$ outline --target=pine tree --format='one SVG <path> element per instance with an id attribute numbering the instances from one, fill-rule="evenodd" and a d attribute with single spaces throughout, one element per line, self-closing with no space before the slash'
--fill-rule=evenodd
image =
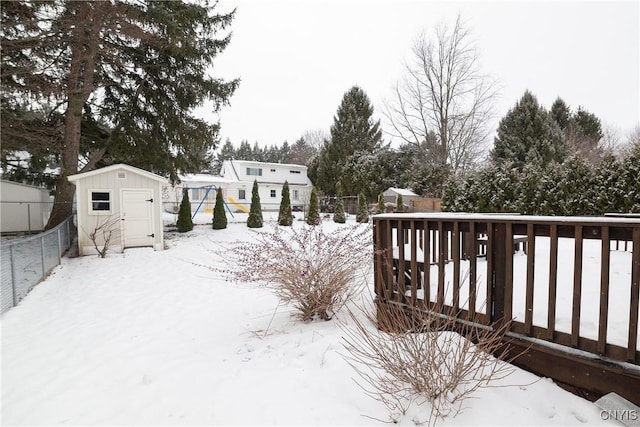
<path id="1" fill-rule="evenodd" d="M 314 186 L 311 191 L 309 206 L 309 210 L 306 221 L 310 225 L 319 225 L 321 221 L 320 214 L 319 216 L 318 198 L 317 191 Z"/>
<path id="2" fill-rule="evenodd" d="M 222 188 L 217 188 L 216 200 L 213 213 L 213 229 L 225 229 L 227 226 L 227 220 L 224 203 L 222 192 Z"/>
<path id="3" fill-rule="evenodd" d="M 344 175 L 344 169 L 351 156 L 356 155 L 357 159 L 352 159 L 352 163 L 370 162 L 372 155 L 378 154 L 382 147 L 382 132 L 380 128 L 380 121 L 373 121 L 373 107 L 367 95 L 361 88 L 354 86 L 344 94 L 342 101 L 334 118 L 334 122 L 330 129 L 331 139 L 325 143 L 319 156 L 317 176 L 317 187 L 326 194 L 331 195 L 337 194 L 336 184 L 338 180 L 342 180 L 344 194 L 354 194 L 367 191 L 361 181 L 353 183 Z M 362 168 L 355 168 L 355 170 L 362 170 Z"/>
<path id="4" fill-rule="evenodd" d="M 386 207 L 384 197 L 382 193 L 378 196 L 377 214 L 387 213 L 386 212 Z"/>
<path id="5" fill-rule="evenodd" d="M 560 163 L 564 160 L 568 152 L 567 144 L 562 131 L 554 120 L 538 102 L 534 95 L 527 91 L 523 96 L 499 123 L 491 156 L 495 163 L 510 161 L 520 170 L 526 163 L 534 160 L 544 164 L 554 161 Z"/>
<path id="6" fill-rule="evenodd" d="M 366 197 L 361 192 L 358 198 L 358 207 L 356 215 L 356 222 L 361 223 L 367 223 L 369 220 L 369 215 Z"/>
<path id="7" fill-rule="evenodd" d="M 278 222 L 279 226 L 291 226 L 293 222 L 293 217 L 290 199 L 290 193 L 288 181 L 285 181 L 282 191 L 282 197 L 279 211 Z"/>
<path id="8" fill-rule="evenodd" d="M 337 223 L 345 223 L 346 221 L 346 217 L 344 207 L 344 202 L 341 196 L 338 196 L 338 200 L 336 206 L 333 218 L 333 221 Z"/>
<path id="9" fill-rule="evenodd" d="M 263 219 L 261 206 L 259 194 L 259 189 L 258 185 L 257 180 L 254 180 L 252 191 L 252 197 L 249 216 L 247 222 L 247 226 L 250 228 L 259 228 L 263 227 Z"/>
<path id="10" fill-rule="evenodd" d="M 398 194 L 396 200 L 396 211 L 397 213 L 401 213 L 404 212 L 404 207 L 403 198 L 401 194 Z"/>
<path id="11" fill-rule="evenodd" d="M 247 227 L 252 228 L 262 228 L 262 206 L 260 203 L 260 194 L 258 191 L 258 180 L 253 180 L 253 187 L 251 190 L 251 206 L 249 209 L 249 218 L 247 218 Z"/>
<path id="12" fill-rule="evenodd" d="M 183 192 L 183 197 L 180 206 L 178 216 L 177 224 L 177 228 L 179 232 L 185 232 L 193 230 L 193 224 L 191 216 L 191 205 L 188 194 L 188 189 L 185 188 Z"/>
<path id="13" fill-rule="evenodd" d="M 5 133 L 23 129 L 33 107 L 44 110 L 43 117 L 48 117 L 47 129 L 38 129 L 48 140 L 30 140 L 26 151 L 41 152 L 43 143 L 59 164 L 60 174 L 56 184 L 56 199 L 46 228 L 56 226 L 71 215 L 75 188 L 66 177 L 78 173 L 81 159 L 84 170 L 90 170 L 101 164 L 111 164 L 124 161 L 135 166 L 167 176 L 175 181 L 179 172 L 197 172 L 210 163 L 208 154 L 218 142 L 219 125 L 196 117 L 193 113 L 195 107 L 210 100 L 214 114 L 226 106 L 240 80 L 227 81 L 211 76 L 210 66 L 231 40 L 228 33 L 234 13 L 218 13 L 214 4 L 179 1 L 156 2 L 98 1 L 79 1 L 61 0 L 54 2 L 37 2 L 32 14 L 19 13 L 28 2 L 2 2 L 2 141 L 6 143 Z M 5 107 L 15 110 L 16 114 L 5 114 Z"/>

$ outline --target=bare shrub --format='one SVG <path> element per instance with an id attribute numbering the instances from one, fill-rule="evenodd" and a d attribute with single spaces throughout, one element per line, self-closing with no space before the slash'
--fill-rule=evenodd
<path id="1" fill-rule="evenodd" d="M 355 327 L 345 325 L 343 340 L 347 353 L 343 355 L 360 377 L 358 383 L 368 395 L 386 405 L 392 420 L 406 413 L 413 402 L 420 406 L 426 403 L 431 407 L 427 420 L 416 422 L 434 425 L 437 420 L 460 412 L 463 401 L 479 388 L 489 386 L 489 381 L 501 379 L 513 372 L 513 367 L 499 359 L 505 360 L 509 348 L 502 343 L 502 339 L 509 326 L 509 322 L 494 328 L 485 327 L 458 319 L 459 312 L 437 306 L 432 312 L 389 302 L 378 304 L 377 316 L 371 309 L 363 309 L 364 320 L 352 311 L 348 311 Z"/>
<path id="2" fill-rule="evenodd" d="M 101 217 L 101 219 L 96 219 L 96 227 L 89 233 L 89 237 L 93 244 L 100 258 L 105 258 L 112 238 L 114 234 L 119 232 L 120 217 L 116 216 L 110 216 L 106 217 Z"/>
<path id="3" fill-rule="evenodd" d="M 309 226 L 305 224 L 300 227 L 277 227 L 272 231 L 264 231 L 256 232 L 256 239 L 252 242 L 236 242 L 216 252 L 226 261 L 228 267 L 220 271 L 230 280 L 248 282 L 263 283 L 269 286 L 282 303 L 291 305 L 299 311 L 301 319 L 306 321 L 317 317 L 329 321 L 336 312 L 360 290 L 372 265 L 371 230 L 369 226 L 358 225 L 343 227 L 331 232 L 325 232 L 321 226 Z"/>

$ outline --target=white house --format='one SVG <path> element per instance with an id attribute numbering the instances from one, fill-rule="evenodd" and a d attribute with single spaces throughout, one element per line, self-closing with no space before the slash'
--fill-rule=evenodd
<path id="1" fill-rule="evenodd" d="M 15 182 L 2 180 L 0 183 L 0 211 L 1 215 L 0 222 L 0 232 L 5 233 L 27 232 L 42 231 L 47 223 L 51 210 L 52 204 L 49 192 L 46 188 L 37 187 Z"/>
<path id="2" fill-rule="evenodd" d="M 250 208 L 254 179 L 258 182 L 261 206 L 264 211 L 277 211 L 281 202 L 283 186 L 286 180 L 289 184 L 291 203 L 293 210 L 303 210 L 309 200 L 312 184 L 307 175 L 307 167 L 302 165 L 271 163 L 237 160 L 223 161 L 220 176 L 201 174 L 180 176 L 181 184 L 165 191 L 165 198 L 168 203 L 165 209 L 170 212 L 177 212 L 182 196 L 182 191 L 188 188 L 192 211 L 211 213 L 215 204 L 216 189 L 221 188 L 226 206 L 233 212 L 243 212 L 248 213 Z"/>
<path id="3" fill-rule="evenodd" d="M 110 236 L 108 247 L 112 250 L 120 252 L 127 248 L 148 246 L 161 251 L 164 247 L 162 213 L 162 186 L 169 184 L 165 178 L 144 170 L 123 164 L 118 164 L 68 177 L 76 186 L 78 242 L 80 256 L 95 253 L 94 241 L 103 248 L 106 238 Z M 92 239 L 91 233 L 96 233 Z"/>

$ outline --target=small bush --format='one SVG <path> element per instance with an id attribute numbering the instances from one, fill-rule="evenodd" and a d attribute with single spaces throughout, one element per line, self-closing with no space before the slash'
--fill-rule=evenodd
<path id="1" fill-rule="evenodd" d="M 404 207 L 403 198 L 401 194 L 399 194 L 397 195 L 396 204 L 396 211 L 397 213 L 401 213 L 404 212 Z"/>
<path id="2" fill-rule="evenodd" d="M 335 210 L 333 218 L 334 223 L 340 223 L 344 224 L 346 221 L 346 217 L 344 207 L 344 203 L 342 197 L 338 197 L 338 199 Z"/>
<path id="3" fill-rule="evenodd" d="M 216 200 L 213 213 L 213 229 L 225 229 L 227 226 L 227 220 L 224 203 L 222 192 L 221 188 L 217 188 Z"/>
<path id="4" fill-rule="evenodd" d="M 386 207 L 383 194 L 380 194 L 378 197 L 377 214 L 387 213 L 386 212 Z"/>
<path id="5" fill-rule="evenodd" d="M 367 204 L 366 197 L 361 193 L 358 198 L 358 207 L 356 215 L 356 222 L 361 223 L 367 223 L 369 220 L 369 214 Z"/>
<path id="6" fill-rule="evenodd" d="M 329 321 L 340 308 L 363 288 L 372 266 L 370 227 L 356 225 L 325 233 L 322 227 L 302 225 L 302 228 L 278 227 L 269 232 L 258 232 L 256 242 L 237 242 L 217 252 L 226 262 L 228 269 L 219 271 L 230 280 L 259 283 L 269 286 L 281 302 L 291 305 L 299 311 L 300 318 L 305 321 L 317 318 Z"/>
<path id="7" fill-rule="evenodd" d="M 461 409 L 462 402 L 478 389 L 489 385 L 489 381 L 502 379 L 514 371 L 513 366 L 501 361 L 507 359 L 508 347 L 503 346 L 502 339 L 509 326 L 509 322 L 494 329 L 457 321 L 459 312 L 441 307 L 434 307 L 432 312 L 416 309 L 411 310 L 398 304 L 378 304 L 376 313 L 371 309 L 363 309 L 364 319 L 350 311 L 350 318 L 356 324 L 343 327 L 346 352 L 344 356 L 363 381 L 360 385 L 369 395 L 387 406 L 391 419 L 395 420 L 406 413 L 415 402 L 418 406 L 429 403 L 428 419 L 412 420 L 418 424 L 427 423 L 433 426 L 437 419 L 457 414 Z M 520 354 L 505 361 L 510 362 Z"/>
<path id="8" fill-rule="evenodd" d="M 183 192 L 183 197 L 180 206 L 177 223 L 177 228 L 179 232 L 187 232 L 192 230 L 194 226 L 191 216 L 191 204 L 189 198 L 188 191 L 189 190 L 185 188 Z"/>
<path id="9" fill-rule="evenodd" d="M 306 219 L 306 223 L 310 225 L 317 225 L 321 223 L 321 220 L 319 212 L 317 191 L 315 187 L 313 187 L 310 196 L 309 211 Z"/>
<path id="10" fill-rule="evenodd" d="M 263 227 L 263 219 L 260 200 L 259 193 L 259 189 L 258 185 L 257 180 L 254 180 L 252 191 L 252 197 L 249 216 L 247 222 L 247 226 L 250 228 L 259 228 Z"/>
<path id="11" fill-rule="evenodd" d="M 285 181 L 282 191 L 282 197 L 279 211 L 278 222 L 279 226 L 291 226 L 293 222 L 293 216 L 291 206 L 289 185 L 287 181 Z"/>

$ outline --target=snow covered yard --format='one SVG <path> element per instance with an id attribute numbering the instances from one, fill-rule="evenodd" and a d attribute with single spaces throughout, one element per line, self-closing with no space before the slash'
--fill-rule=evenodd
<path id="1" fill-rule="evenodd" d="M 354 371 L 344 360 L 340 323 L 348 327 L 349 317 L 343 313 L 332 321 L 299 322 L 290 308 L 281 306 L 268 289 L 250 284 L 227 282 L 215 272 L 194 264 L 220 266 L 215 242 L 252 238 L 253 232 L 243 223 L 247 216 L 236 215 L 226 230 L 214 230 L 204 224 L 185 234 L 167 233 L 168 250 L 134 249 L 102 259 L 92 256 L 64 260 L 48 279 L 37 286 L 20 305 L 2 315 L 2 425 L 380 425 L 389 418 L 385 406 L 367 396 L 353 380 Z M 511 376 L 475 393 L 458 416 L 441 421 L 438 425 L 604 425 L 614 421 L 602 421 L 598 407 L 561 389 L 551 382 L 516 368 Z M 407 426 L 428 418 L 428 409 L 414 406 L 398 423 Z M 196 222 L 205 223 L 212 218 L 204 214 Z M 371 291 L 365 291 L 361 299 L 371 301 Z M 324 227 L 339 226 L 326 221 Z M 266 229 L 274 224 L 267 221 Z"/>

